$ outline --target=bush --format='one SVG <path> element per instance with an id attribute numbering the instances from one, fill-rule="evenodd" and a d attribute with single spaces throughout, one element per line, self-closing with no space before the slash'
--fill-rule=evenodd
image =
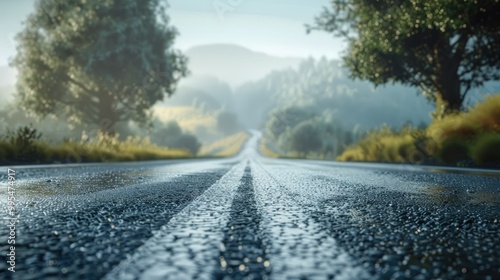
<path id="1" fill-rule="evenodd" d="M 297 152 L 303 156 L 307 156 L 310 152 L 316 152 L 322 150 L 323 146 L 323 142 L 321 136 L 321 132 L 316 123 L 310 120 L 301 123 L 292 129 L 290 134 L 289 145 L 289 149 Z"/>
<path id="2" fill-rule="evenodd" d="M 500 162 L 500 94 L 490 96 L 465 112 L 447 115 L 440 119 L 436 119 L 427 129 L 423 130 L 410 127 L 403 128 L 399 131 L 394 131 L 386 126 L 370 131 L 356 144 L 347 148 L 337 159 L 341 161 L 360 161 L 419 162 L 412 158 L 416 155 L 423 158 L 433 157 L 445 164 L 452 164 L 472 159 L 479 164 Z"/>
<path id="3" fill-rule="evenodd" d="M 384 125 L 379 128 L 370 131 L 357 143 L 346 148 L 346 150 L 336 159 L 342 161 L 367 161 L 390 162 L 397 162 L 401 163 L 408 162 L 412 162 L 411 157 L 416 149 L 414 144 L 415 140 L 413 135 L 420 131 L 419 129 L 411 126 L 405 126 L 398 131 L 391 129 L 388 125 Z"/>
<path id="4" fill-rule="evenodd" d="M 37 162 L 42 155 L 40 147 L 36 144 L 43 135 L 30 125 L 21 127 L 14 131 L 7 131 L 6 141 L 10 143 L 9 147 L 4 147 L 10 150 L 11 156 L 15 156 L 19 161 L 24 162 Z"/>
<path id="5" fill-rule="evenodd" d="M 478 135 L 483 133 L 494 132 L 500 132 L 500 95 L 498 94 L 487 97 L 483 102 L 477 104 L 465 112 L 447 115 L 441 119 L 436 120 L 431 124 L 427 130 L 427 135 L 439 144 L 443 143 L 447 139 L 455 138 L 457 137 L 465 139 L 472 139 Z"/>
<path id="6" fill-rule="evenodd" d="M 441 147 L 437 152 L 435 156 L 439 161 L 446 164 L 450 164 L 458 162 L 462 160 L 466 159 L 469 153 L 468 148 L 469 144 L 462 138 L 454 137 L 449 139 L 445 140 Z"/>
<path id="7" fill-rule="evenodd" d="M 191 156 L 187 151 L 176 149 L 172 149 L 161 147 L 151 144 L 147 138 L 142 139 L 138 137 L 134 138 L 128 138 L 124 141 L 118 141 L 118 135 L 111 136 L 111 135 L 100 134 L 90 138 L 83 134 L 81 141 L 66 141 L 60 145 L 54 146 L 48 144 L 40 140 L 41 135 L 36 130 L 29 127 L 23 127 L 14 132 L 9 133 L 5 140 L 0 140 L 0 164 L 41 163 L 67 163 L 121 161 L 144 160 L 151 160 L 177 158 L 186 158 Z"/>
<path id="8" fill-rule="evenodd" d="M 478 137 L 475 143 L 471 149 L 471 156 L 475 162 L 484 164 L 485 163 L 500 163 L 500 133 L 488 133 L 482 135 Z"/>
<path id="9" fill-rule="evenodd" d="M 170 148 L 179 149 L 184 149 L 189 151 L 193 155 L 197 154 L 201 146 L 201 144 L 195 135 L 188 133 L 182 131 L 182 129 L 176 121 L 170 121 L 165 124 L 158 121 L 155 129 L 151 134 L 151 141 L 158 146 L 162 146 Z"/>
<path id="10" fill-rule="evenodd" d="M 172 147 L 175 148 L 184 148 L 188 150 L 192 155 L 196 155 L 198 152 L 201 146 L 201 145 L 195 135 L 190 134 L 183 134 L 176 138 L 175 143 Z"/>
<path id="11" fill-rule="evenodd" d="M 427 136 L 434 141 L 439 144 L 444 143 L 447 139 L 456 138 L 460 138 L 469 139 L 473 138 L 482 131 L 481 125 L 475 120 L 470 118 L 465 112 L 461 114 L 454 114 L 448 115 L 439 120 L 435 120 L 427 129 Z"/>
<path id="12" fill-rule="evenodd" d="M 488 97 L 482 102 L 475 105 L 466 115 L 468 117 L 475 123 L 479 124 L 482 130 L 491 132 L 500 133 L 500 94 L 496 94 Z"/>

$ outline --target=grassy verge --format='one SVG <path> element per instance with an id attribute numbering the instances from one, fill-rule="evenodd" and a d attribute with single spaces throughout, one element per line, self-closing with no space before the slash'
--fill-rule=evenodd
<path id="1" fill-rule="evenodd" d="M 160 147 L 150 143 L 148 139 L 130 138 L 124 141 L 119 141 L 117 137 L 103 135 L 99 135 L 90 139 L 83 139 L 80 141 L 69 141 L 56 145 L 52 145 L 41 139 L 41 135 L 34 129 L 30 127 L 23 127 L 0 140 L 0 165 L 19 164 L 39 164 L 62 163 L 103 162 L 135 161 L 144 160 L 153 160 L 183 158 L 188 158 L 193 156 L 186 150 L 175 150 L 164 147 Z"/>
<path id="2" fill-rule="evenodd" d="M 202 147 L 199 153 L 199 156 L 204 157 L 228 157 L 233 156 L 240 152 L 243 146 L 249 138 L 249 134 L 246 132 L 241 132 L 230 136 L 214 142 L 209 145 Z"/>
<path id="3" fill-rule="evenodd" d="M 462 166 L 472 166 L 476 165 L 488 167 L 500 167 L 500 95 L 489 96 L 484 102 L 477 104 L 465 112 L 448 115 L 441 119 L 435 120 L 427 129 L 419 129 L 408 126 L 398 130 L 393 130 L 385 126 L 368 132 L 361 140 L 346 149 L 336 160 L 343 161 L 365 161 L 411 163 L 437 163 Z"/>
<path id="4" fill-rule="evenodd" d="M 259 149 L 262 154 L 263 155 L 267 157 L 276 158 L 280 158 L 281 156 L 281 154 L 274 150 L 271 143 L 267 138 L 266 140 L 263 136 L 263 138 L 261 138 L 259 145 Z"/>

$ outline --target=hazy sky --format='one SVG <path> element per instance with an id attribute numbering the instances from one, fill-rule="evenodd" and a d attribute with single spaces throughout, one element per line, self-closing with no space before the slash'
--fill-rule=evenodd
<path id="1" fill-rule="evenodd" d="M 319 57 L 324 55 L 330 58 L 338 58 L 340 52 L 344 47 L 342 41 L 322 32 L 315 32 L 306 36 L 304 24 L 313 22 L 314 17 L 331 1 L 327 0 L 195 0 L 169 0 L 170 7 L 168 11 L 171 17 L 172 24 L 176 26 L 180 33 L 175 45 L 179 49 L 184 50 L 197 45 L 216 43 L 229 43 L 238 44 L 254 50 L 264 52 L 272 55 L 305 57 L 310 56 Z M 22 22 L 33 9 L 34 0 L 0 0 L 0 66 L 8 64 L 9 59 L 15 55 L 15 43 L 13 39 L 14 35 L 22 29 Z"/>

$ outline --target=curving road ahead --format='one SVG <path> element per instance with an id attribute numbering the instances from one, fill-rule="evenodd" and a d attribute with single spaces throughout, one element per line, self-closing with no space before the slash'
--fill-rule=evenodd
<path id="1" fill-rule="evenodd" d="M 374 164 L 348 164 L 295 160 L 279 160 L 263 158 L 256 153 L 257 134 L 236 158 L 215 160 L 184 160 L 160 162 L 55 166 L 12 167 L 15 171 L 15 211 L 18 216 L 15 234 L 15 273 L 8 270 L 9 237 L 7 169 L 1 168 L 0 206 L 2 218 L 0 222 L 1 249 L 0 278 L 7 279 L 500 279 L 500 172 Z"/>

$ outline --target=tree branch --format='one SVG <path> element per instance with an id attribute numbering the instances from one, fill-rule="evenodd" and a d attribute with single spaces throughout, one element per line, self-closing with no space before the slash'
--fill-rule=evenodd
<path id="1" fill-rule="evenodd" d="M 69 75 L 65 76 L 67 77 L 68 81 L 77 86 L 87 93 L 87 94 L 91 92 L 96 93 L 96 92 L 88 88 L 83 84 L 70 77 Z"/>

